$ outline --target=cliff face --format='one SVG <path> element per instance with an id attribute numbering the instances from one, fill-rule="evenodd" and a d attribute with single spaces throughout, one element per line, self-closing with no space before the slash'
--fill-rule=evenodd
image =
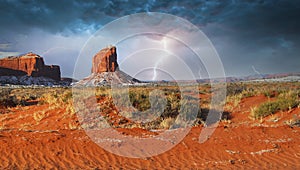
<path id="1" fill-rule="evenodd" d="M 93 57 L 92 68 L 92 73 L 96 73 L 111 72 L 115 72 L 118 68 L 117 58 L 116 47 L 112 46 L 110 47 L 108 47 L 101 50 Z"/>
<path id="2" fill-rule="evenodd" d="M 130 76 L 124 72 L 119 69 L 118 66 L 117 58 L 116 47 L 112 46 L 110 46 L 99 51 L 93 58 L 92 64 L 91 75 L 79 81 L 75 84 L 73 85 L 78 86 L 104 86 L 118 83 L 121 84 L 131 84 L 140 83 L 140 81 Z"/>
<path id="3" fill-rule="evenodd" d="M 9 57 L 1 59 L 0 60 L 0 76 L 22 76 L 27 74 L 28 76 L 37 77 L 42 77 L 40 76 L 47 77 L 53 79 L 59 82 L 61 78 L 60 67 L 56 65 L 45 65 L 43 58 L 37 55 L 38 54 L 29 53 L 22 56 L 16 57 Z"/>

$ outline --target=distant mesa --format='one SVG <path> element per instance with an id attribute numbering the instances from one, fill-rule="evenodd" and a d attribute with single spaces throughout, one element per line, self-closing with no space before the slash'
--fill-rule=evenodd
<path id="1" fill-rule="evenodd" d="M 30 52 L 24 55 L 20 56 L 13 56 L 0 59 L 0 76 L 23 76 L 25 75 L 35 77 L 45 77 L 50 78 L 59 82 L 61 78 L 60 67 L 56 65 L 45 65 L 43 58 L 36 54 Z"/>
<path id="2" fill-rule="evenodd" d="M 91 75 L 76 83 L 76 85 L 98 86 L 105 85 L 111 85 L 111 83 L 122 84 L 131 84 L 140 83 L 140 81 L 134 78 L 133 78 L 119 69 L 119 66 L 117 60 L 117 50 L 115 46 L 109 46 L 107 47 L 102 49 L 93 57 L 92 64 Z"/>
<path id="3" fill-rule="evenodd" d="M 3 84 L 26 85 L 47 85 L 45 86 L 61 85 L 66 86 L 71 84 L 70 79 L 62 80 L 61 77 L 60 67 L 57 65 L 45 65 L 43 58 L 40 56 L 31 52 L 27 53 L 27 54 L 19 56 L 13 56 L 7 57 L 0 59 L 0 84 L 5 85 Z"/>

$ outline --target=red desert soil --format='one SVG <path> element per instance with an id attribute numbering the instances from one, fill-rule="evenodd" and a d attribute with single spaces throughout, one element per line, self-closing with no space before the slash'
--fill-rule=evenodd
<path id="1" fill-rule="evenodd" d="M 293 114 L 300 112 L 300 109 L 296 108 L 290 112 L 278 113 L 272 116 L 267 117 L 262 120 L 252 120 L 248 118 L 250 107 L 254 107 L 255 105 L 267 100 L 265 97 L 259 96 L 243 99 L 240 104 L 240 107 L 233 112 L 231 121 L 222 121 L 216 130 L 208 140 L 202 144 L 198 143 L 198 137 L 204 126 L 194 127 L 186 137 L 180 143 L 170 150 L 157 156 L 146 158 L 130 158 L 118 156 L 106 151 L 93 142 L 86 134 L 84 130 L 72 130 L 78 123 L 75 115 L 64 115 L 65 109 L 56 108 L 52 108 L 47 105 L 40 105 L 12 108 L 9 113 L 0 115 L 1 124 L 0 137 L 0 169 L 207 169 L 300 169 L 300 144 L 299 127 L 292 128 L 284 124 L 284 120 L 288 120 L 292 118 Z M 42 110 L 46 110 L 42 119 L 38 121 L 33 118 L 33 113 Z M 119 130 L 126 134 L 137 133 L 145 133 L 145 130 L 137 129 L 129 130 Z M 280 120 L 271 122 L 275 116 Z"/>

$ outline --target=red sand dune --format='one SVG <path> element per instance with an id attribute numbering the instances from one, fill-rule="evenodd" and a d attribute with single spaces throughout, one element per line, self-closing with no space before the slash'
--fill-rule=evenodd
<path id="1" fill-rule="evenodd" d="M 291 128 L 282 122 L 291 118 L 294 113 L 299 113 L 300 109 L 296 108 L 292 112 L 276 113 L 281 119 L 275 122 L 270 121 L 270 116 L 261 120 L 252 120 L 248 118 L 250 107 L 267 100 L 264 96 L 252 97 L 242 100 L 239 108 L 235 108 L 235 110 L 232 114 L 232 121 L 222 121 L 216 130 L 210 138 L 203 144 L 198 143 L 198 137 L 204 126 L 194 127 L 186 137 L 180 143 L 170 150 L 166 152 L 156 156 L 145 158 L 130 158 L 118 156 L 107 151 L 101 148 L 90 139 L 83 130 L 72 130 L 70 123 L 77 126 L 76 116 L 64 115 L 65 109 L 50 108 L 46 105 L 27 106 L 22 108 L 12 108 L 10 113 L 0 115 L 0 119 L 2 123 L 0 134 L 0 150 L 1 154 L 0 163 L 0 169 L 114 169 L 221 169 L 300 169 L 300 144 L 299 127 Z M 46 110 L 46 117 L 37 123 L 32 117 L 32 113 L 40 110 Z M 125 129 L 118 129 L 126 134 L 132 134 L 137 136 L 141 133 L 146 133 L 145 130 L 135 129 L 129 131 Z"/>

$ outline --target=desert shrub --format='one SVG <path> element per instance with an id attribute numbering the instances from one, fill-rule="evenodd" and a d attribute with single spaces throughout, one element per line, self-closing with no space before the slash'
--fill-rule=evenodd
<path id="1" fill-rule="evenodd" d="M 233 107 L 239 106 L 238 105 L 243 97 L 243 95 L 241 93 L 239 94 L 228 96 L 226 97 L 226 101 L 232 103 L 233 105 Z"/>
<path id="2" fill-rule="evenodd" d="M 131 90 L 130 92 L 129 90 L 129 96 L 130 102 L 131 102 L 133 107 L 134 107 L 140 111 L 144 111 L 149 109 L 151 106 L 149 99 L 149 91 L 145 90 L 137 90 L 135 91 Z"/>
<path id="3" fill-rule="evenodd" d="M 163 119 L 160 123 L 160 128 L 167 129 L 168 129 L 174 124 L 175 120 L 174 118 L 168 117 L 170 118 Z"/>
<path id="4" fill-rule="evenodd" d="M 95 91 L 96 91 L 95 94 L 95 96 L 104 97 L 110 97 L 111 95 L 111 89 L 107 87 L 97 87 Z"/>
<path id="5" fill-rule="evenodd" d="M 182 127 L 188 122 L 194 121 L 199 114 L 201 117 L 199 106 L 199 102 L 198 98 L 191 97 L 189 96 L 185 96 L 184 100 L 182 99 L 181 92 L 178 87 L 169 87 L 164 86 L 160 87 L 149 87 L 145 88 L 137 87 L 129 87 L 129 93 L 122 90 L 118 91 L 118 90 L 112 92 L 112 98 L 107 97 L 99 103 L 102 115 L 110 117 L 109 114 L 114 111 L 116 112 L 115 114 L 122 116 L 135 121 L 130 123 L 120 124 L 116 125 L 120 127 L 124 127 L 131 126 L 129 127 L 137 126 L 148 129 L 149 128 L 169 128 L 175 124 L 180 126 L 178 127 Z M 111 101 L 111 104 L 105 103 L 107 101 Z M 117 106 L 117 110 L 113 110 L 115 106 Z M 144 123 L 138 123 L 140 119 Z M 137 110 L 132 110 L 132 106 Z M 197 108 L 199 113 L 195 113 Z M 182 120 L 175 122 L 176 119 Z M 100 91 L 97 97 L 101 95 Z M 179 113 L 184 113 L 182 114 L 179 117 Z M 198 97 L 198 93 L 194 95 Z M 192 91 L 186 91 L 190 93 Z"/>
<path id="6" fill-rule="evenodd" d="M 251 111 L 251 115 L 250 116 L 256 119 L 259 118 L 265 117 L 278 111 L 286 111 L 291 109 L 299 105 L 299 103 L 298 94 L 292 91 L 289 92 L 280 94 L 277 99 L 278 100 L 273 101 L 269 101 L 265 103 L 264 103 L 257 107 L 252 109 Z"/>
<path id="7" fill-rule="evenodd" d="M 126 101 L 126 93 L 122 94 L 121 92 L 119 93 L 114 94 L 114 101 L 116 105 L 121 106 L 131 106 L 135 107 L 138 111 L 142 112 L 145 114 L 153 114 L 158 115 L 155 113 L 149 113 L 154 110 L 154 111 L 163 109 L 163 113 L 159 113 L 163 117 L 176 117 L 177 114 L 178 116 L 178 112 L 180 105 L 180 97 L 181 99 L 180 93 L 173 89 L 168 90 L 167 88 L 162 88 L 161 90 L 157 91 L 154 89 L 140 89 L 136 87 L 135 87 L 129 90 L 129 101 Z M 133 115 L 135 114 L 134 112 Z"/>
<path id="8" fill-rule="evenodd" d="M 36 122 L 39 122 L 47 116 L 45 111 L 41 111 L 33 113 L 33 117 Z"/>
<path id="9" fill-rule="evenodd" d="M 238 106 L 238 105 L 243 98 L 246 98 L 254 96 L 258 94 L 258 93 L 257 89 L 254 89 L 253 86 L 251 86 L 249 87 L 244 84 L 240 84 L 240 87 L 238 84 L 232 83 L 227 88 L 227 95 L 226 100 L 228 103 L 232 103 L 233 108 L 234 107 Z"/>
<path id="10" fill-rule="evenodd" d="M 70 102 L 72 99 L 72 92 L 70 91 L 66 91 L 62 94 L 61 99 L 61 101 L 64 103 L 70 103 Z"/>
<path id="11" fill-rule="evenodd" d="M 46 103 L 52 105 L 58 105 L 66 103 L 70 103 L 72 100 L 72 92 L 69 90 L 65 90 L 64 92 L 60 92 L 56 91 L 43 94 L 40 101 L 40 104 L 44 104 Z"/>
<path id="12" fill-rule="evenodd" d="M 69 89 L 64 89 L 64 91 L 56 91 L 43 94 L 40 101 L 38 102 L 41 104 L 49 104 L 51 108 L 65 108 L 65 111 L 64 116 L 73 116 L 75 113 L 76 112 L 73 105 L 72 91 Z"/>
<path id="13" fill-rule="evenodd" d="M 289 92 L 280 94 L 277 101 L 279 106 L 279 110 L 280 110 L 284 111 L 289 110 L 299 105 L 299 103 L 298 94 L 293 91 L 291 91 Z"/>
<path id="14" fill-rule="evenodd" d="M 241 93 L 245 90 L 246 90 L 246 86 L 244 84 L 240 83 L 236 84 L 238 83 L 229 83 L 227 86 L 227 94 L 228 96 L 232 96 L 237 95 Z"/>
<path id="15" fill-rule="evenodd" d="M 179 110 L 181 105 L 180 100 L 181 102 L 181 98 L 180 93 L 169 92 L 165 94 L 167 95 L 166 98 L 167 101 L 166 104 L 164 111 L 161 116 L 164 119 L 171 117 L 174 118 L 179 114 Z"/>
<path id="16" fill-rule="evenodd" d="M 278 102 L 267 102 L 262 104 L 258 107 L 257 107 L 252 110 L 251 111 L 251 117 L 255 118 L 255 119 L 267 116 L 276 112 L 279 110 L 279 106 Z"/>
<path id="17" fill-rule="evenodd" d="M 285 121 L 285 125 L 286 124 L 291 127 L 300 127 L 300 118 L 296 115 L 294 114 L 292 119 L 291 119 L 287 121 Z"/>
<path id="18" fill-rule="evenodd" d="M 173 127 L 177 128 L 182 127 L 188 127 L 190 125 L 194 124 L 196 119 L 199 114 L 200 110 L 196 104 L 195 103 L 183 101 L 180 110 L 180 114 L 177 115 L 175 122 L 173 126 Z"/>
<path id="19" fill-rule="evenodd" d="M 243 99 L 245 97 L 251 97 L 256 95 L 256 91 L 252 88 L 248 88 L 242 91 L 242 95 Z"/>
<path id="20" fill-rule="evenodd" d="M 16 95 L 12 94 L 11 95 L 12 89 L 6 88 L 2 88 L 0 91 L 0 106 L 5 108 L 10 107 L 14 107 L 18 105 L 24 105 L 24 99 L 18 99 Z"/>
<path id="21" fill-rule="evenodd" d="M 267 90 L 266 89 L 263 93 L 265 97 L 271 98 L 275 97 L 275 91 Z"/>
<path id="22" fill-rule="evenodd" d="M 229 95 L 227 95 L 226 100 L 227 102 L 232 103 L 233 107 L 239 106 L 238 105 L 243 98 L 251 97 L 256 95 L 256 93 L 253 89 L 249 88 L 250 89 L 246 88 L 245 89 L 238 93 L 233 94 Z"/>

